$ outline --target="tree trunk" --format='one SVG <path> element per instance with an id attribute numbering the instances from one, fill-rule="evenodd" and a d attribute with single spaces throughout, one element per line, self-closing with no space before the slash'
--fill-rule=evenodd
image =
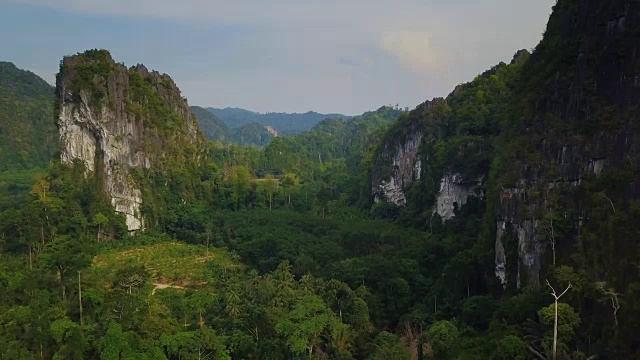
<path id="1" fill-rule="evenodd" d="M 555 303 L 555 312 L 554 327 L 553 348 L 553 360 L 556 360 L 557 349 L 558 321 L 558 301 L 556 298 Z"/>
<path id="2" fill-rule="evenodd" d="M 60 269 L 58 269 L 58 272 L 60 277 L 60 281 L 62 293 L 63 300 L 66 300 L 66 288 L 64 280 L 64 271 Z"/>
<path id="3" fill-rule="evenodd" d="M 555 302 L 554 303 L 554 310 L 555 314 L 554 319 L 554 326 L 553 347 L 553 351 L 552 355 L 554 360 L 556 360 L 557 350 L 558 316 L 558 302 L 561 297 L 569 291 L 572 287 L 571 282 L 567 287 L 559 296 L 556 292 L 547 279 L 547 284 L 552 290 L 551 294 L 554 298 Z"/>
<path id="4" fill-rule="evenodd" d="M 81 327 L 83 324 L 83 311 L 82 300 L 81 281 L 81 273 L 78 269 L 78 285 L 79 303 L 79 307 L 80 323 Z"/>
<path id="5" fill-rule="evenodd" d="M 553 264 L 554 268 L 556 265 L 556 242 L 554 228 L 553 223 L 553 219 L 551 219 L 551 244 L 552 248 Z"/>
<path id="6" fill-rule="evenodd" d="M 207 238 L 206 247 L 206 255 L 208 258 L 209 254 L 209 249 L 210 237 L 210 233 L 211 232 L 207 231 L 207 236 L 206 240 Z"/>

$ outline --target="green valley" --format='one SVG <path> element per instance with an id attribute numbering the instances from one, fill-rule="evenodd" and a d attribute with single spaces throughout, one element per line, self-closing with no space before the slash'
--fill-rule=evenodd
<path id="1" fill-rule="evenodd" d="M 410 110 L 386 105 L 360 115 L 257 113 L 235 108 L 217 109 L 190 106 L 174 78 L 139 65 L 129 67 L 114 60 L 110 51 L 94 49 L 68 56 L 61 60 L 55 88 L 28 72 L 0 62 L 0 289 L 0 359 L 199 359 L 579 360 L 640 358 L 640 223 L 640 141 L 637 43 L 640 1 L 558 0 L 541 43 L 533 51 L 523 50 L 454 88 L 449 95 L 425 101 Z"/>

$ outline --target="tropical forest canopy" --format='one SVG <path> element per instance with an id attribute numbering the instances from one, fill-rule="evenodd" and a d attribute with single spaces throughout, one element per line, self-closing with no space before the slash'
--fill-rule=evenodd
<path id="1" fill-rule="evenodd" d="M 56 155 L 57 135 L 53 88 L 30 73 L 0 62 L 0 298 L 0 359 L 321 359 L 639 359 L 640 303 L 639 228 L 640 204 L 625 189 L 638 175 L 637 163 L 583 182 L 568 195 L 553 195 L 553 206 L 536 209 L 545 241 L 539 287 L 513 280 L 502 284 L 496 276 L 496 224 L 499 190 L 516 181 L 520 170 L 510 164 L 546 161 L 528 132 L 518 131 L 534 112 L 554 102 L 536 103 L 553 80 L 566 85 L 557 70 L 572 63 L 556 51 L 562 19 L 576 15 L 577 1 L 562 0 L 557 4 L 544 40 L 533 53 L 519 52 L 511 63 L 501 63 L 456 88 L 449 96 L 420 105 L 410 112 L 387 105 L 359 116 L 258 114 L 236 109 L 190 108 L 208 140 L 205 154 L 192 163 L 169 162 L 160 169 L 140 169 L 129 179 L 142 187 L 144 231 L 128 232 L 123 213 L 115 212 L 100 174 L 88 175 L 84 162 L 63 163 Z M 417 131 L 423 134 L 421 177 L 408 187 L 406 207 L 383 201 L 374 202 L 371 178 L 387 178 L 400 164 L 392 163 L 397 150 L 386 145 L 401 142 Z M 480 190 L 454 206 L 455 216 L 445 219 L 436 212 L 442 174 L 452 172 L 481 183 Z M 157 90 L 139 78 L 136 111 L 146 114 Z M 168 125 L 177 115 L 161 104 L 152 104 L 167 120 L 153 123 L 158 134 L 172 132 Z M 617 108 L 610 104 L 598 115 L 600 131 L 619 125 L 606 115 Z M 506 240 L 506 259 L 518 259 L 518 234 Z M 522 263 L 507 263 L 507 274 L 520 274 Z M 283 133 L 276 138 L 263 132 L 267 123 Z M 96 79 L 89 75 L 79 87 L 84 89 Z M 512 211 L 519 216 L 530 210 L 523 206 Z M 94 106 L 104 106 L 104 99 L 96 97 Z M 576 236 L 578 223 L 587 223 Z M 101 52 L 81 54 L 89 59 Z"/>

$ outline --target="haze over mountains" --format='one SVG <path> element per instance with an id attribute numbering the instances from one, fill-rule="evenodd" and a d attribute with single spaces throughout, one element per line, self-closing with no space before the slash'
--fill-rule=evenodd
<path id="1" fill-rule="evenodd" d="M 230 127 L 234 128 L 251 123 L 256 123 L 271 126 L 283 135 L 294 135 L 303 131 L 310 129 L 320 121 L 326 119 L 342 119 L 346 120 L 352 117 L 340 114 L 321 114 L 316 112 L 310 111 L 306 113 L 280 113 L 276 112 L 264 113 L 259 113 L 248 110 L 237 108 L 207 108 L 207 110 L 213 113 L 221 119 Z"/>

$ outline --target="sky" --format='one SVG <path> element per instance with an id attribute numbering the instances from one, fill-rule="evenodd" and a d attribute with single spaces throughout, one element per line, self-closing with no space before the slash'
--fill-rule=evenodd
<path id="1" fill-rule="evenodd" d="M 533 49 L 540 40 L 555 0 L 219 0 L 0 0 L 0 61 L 11 61 L 19 67 L 32 71 L 53 84 L 60 60 L 65 56 L 95 48 L 108 49 L 116 61 L 130 66 L 140 63 L 171 76 L 192 105 L 211 107 L 239 107 L 261 112 L 302 112 L 313 111 L 354 115 L 390 104 L 413 108 L 428 99 L 449 94 L 457 84 L 473 80 L 475 76 L 501 61 L 509 62 L 518 49 Z"/>

